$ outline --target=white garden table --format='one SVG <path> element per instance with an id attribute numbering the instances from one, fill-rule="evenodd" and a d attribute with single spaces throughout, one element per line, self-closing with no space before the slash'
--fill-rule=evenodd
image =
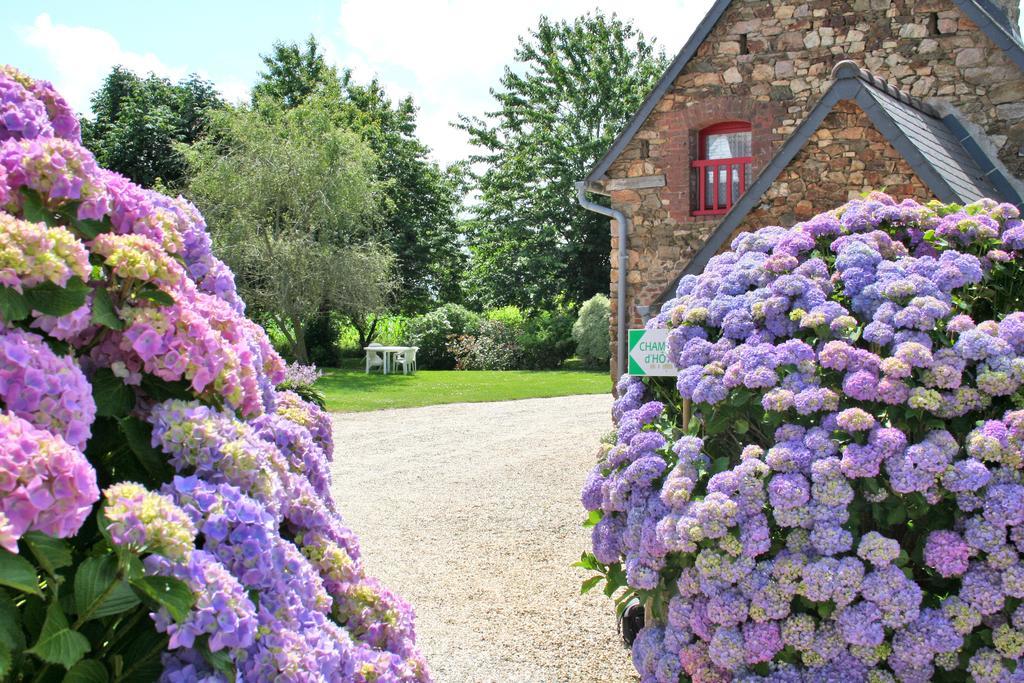
<path id="1" fill-rule="evenodd" d="M 388 374 L 391 366 L 391 358 L 393 354 L 412 351 L 414 347 L 404 346 L 369 346 L 364 348 L 366 355 L 366 371 L 367 375 L 371 371 L 370 359 L 371 353 L 379 353 L 383 355 L 383 374 Z"/>

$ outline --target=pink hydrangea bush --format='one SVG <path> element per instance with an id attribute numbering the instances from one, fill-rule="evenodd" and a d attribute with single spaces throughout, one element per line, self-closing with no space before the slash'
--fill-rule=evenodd
<path id="1" fill-rule="evenodd" d="M 51 86 L 5 66 L 0 69 L 0 679 L 31 680 L 73 680 L 248 681 L 428 681 L 430 672 L 416 646 L 412 609 L 363 571 L 358 541 L 345 526 L 329 491 L 329 467 L 333 452 L 330 419 L 321 409 L 280 386 L 286 369 L 261 328 L 246 318 L 230 271 L 214 256 L 203 219 L 187 200 L 157 194 L 99 167 L 80 141 L 77 118 Z"/>
<path id="2" fill-rule="evenodd" d="M 966 206 L 902 202 L 877 192 L 790 228 L 770 227 L 740 235 L 697 276 L 682 277 L 677 293 L 649 325 L 669 329 L 668 350 L 679 372 L 674 381 L 623 377 L 613 411 L 618 433 L 582 489 L 594 546 L 581 561 L 622 605 L 635 596 L 646 608 L 646 624 L 632 645 L 633 660 L 644 683 L 744 681 L 973 681 L 991 683 L 1024 680 L 1024 268 L 1024 224 L 1016 207 L 985 200 Z"/>

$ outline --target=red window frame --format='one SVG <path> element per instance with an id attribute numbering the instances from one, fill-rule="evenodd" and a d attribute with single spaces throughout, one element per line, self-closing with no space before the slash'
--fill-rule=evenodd
<path id="1" fill-rule="evenodd" d="M 751 123 L 743 121 L 727 121 L 708 126 L 700 131 L 698 137 L 698 156 L 691 164 L 697 174 L 698 197 L 697 208 L 692 214 L 696 216 L 719 215 L 727 213 L 731 208 L 733 203 L 732 180 L 735 174 L 738 180 L 738 197 L 743 195 L 746 189 L 747 176 L 753 159 L 751 156 L 709 160 L 705 158 L 707 154 L 707 138 L 712 135 L 752 131 Z M 711 196 L 708 196 L 707 181 L 711 180 Z"/>

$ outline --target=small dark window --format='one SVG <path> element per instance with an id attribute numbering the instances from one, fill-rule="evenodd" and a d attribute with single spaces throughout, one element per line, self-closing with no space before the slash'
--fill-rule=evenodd
<path id="1" fill-rule="evenodd" d="M 749 54 L 748 41 L 747 34 L 741 34 L 739 38 L 739 54 L 744 55 Z"/>
<path id="2" fill-rule="evenodd" d="M 699 154 L 692 164 L 697 176 L 698 194 L 695 215 L 714 215 L 726 213 L 745 191 L 750 179 L 752 156 L 752 134 L 750 122 L 730 121 L 713 125 L 702 130 L 698 136 Z"/>
<path id="3" fill-rule="evenodd" d="M 650 150 L 650 145 L 649 140 L 645 139 L 640 140 L 640 158 L 645 159 L 649 158 Z"/>
<path id="4" fill-rule="evenodd" d="M 938 22 L 938 12 L 933 12 L 928 15 L 927 22 L 927 27 L 929 35 L 939 35 Z"/>

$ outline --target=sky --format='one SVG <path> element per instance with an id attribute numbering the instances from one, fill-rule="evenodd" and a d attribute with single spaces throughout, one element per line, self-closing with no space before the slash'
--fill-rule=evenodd
<path id="1" fill-rule="evenodd" d="M 357 79 L 364 81 L 377 76 L 394 98 L 411 94 L 419 109 L 419 134 L 441 164 L 462 160 L 472 151 L 464 133 L 449 125 L 461 114 L 481 115 L 493 105 L 489 89 L 497 86 L 505 65 L 513 61 L 518 36 L 526 34 L 541 15 L 569 19 L 596 8 L 628 18 L 672 56 L 681 48 L 713 0 L 574 0 L 448 0 L 183 0 L 159 2 L 108 0 L 41 0 L 9 4 L 0 33 L 0 63 L 10 63 L 33 77 L 52 81 L 77 111 L 88 113 L 90 96 L 113 66 L 119 63 L 141 74 L 151 72 L 176 80 L 194 72 L 212 81 L 229 100 L 244 100 L 262 68 L 260 54 L 269 52 L 274 41 L 301 42 L 312 33 L 322 45 L 328 59 L 338 66 L 352 68 Z"/>

